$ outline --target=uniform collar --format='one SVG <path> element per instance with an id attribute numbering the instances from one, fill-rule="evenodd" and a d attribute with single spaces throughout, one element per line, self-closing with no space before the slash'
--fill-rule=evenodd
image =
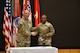
<path id="1" fill-rule="evenodd" d="M 26 21 L 29 21 L 29 19 L 26 20 L 23 15 L 22 18 L 23 19 Z"/>
<path id="2" fill-rule="evenodd" d="M 44 25 L 47 25 L 48 21 L 45 22 Z M 42 24 L 43 24 L 43 23 Z"/>

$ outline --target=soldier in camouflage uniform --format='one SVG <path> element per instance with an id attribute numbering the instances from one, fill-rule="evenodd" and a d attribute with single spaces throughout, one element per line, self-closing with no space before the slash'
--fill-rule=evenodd
<path id="1" fill-rule="evenodd" d="M 23 13 L 23 17 L 19 20 L 18 25 L 18 34 L 16 39 L 17 45 L 17 47 L 29 47 L 31 42 L 31 35 L 33 35 L 34 37 L 35 33 L 36 32 L 31 32 L 32 30 L 32 22 L 28 19 L 29 15 L 29 11 L 28 10 L 24 10 Z"/>
<path id="2" fill-rule="evenodd" d="M 52 46 L 51 41 L 52 43 L 52 36 L 54 35 L 55 31 L 53 25 L 47 21 L 47 15 L 45 14 L 43 14 L 41 18 L 41 22 L 42 21 L 38 26 L 37 29 L 39 30 L 37 31 L 39 34 L 38 41 L 38 45 L 43 46 Z"/>

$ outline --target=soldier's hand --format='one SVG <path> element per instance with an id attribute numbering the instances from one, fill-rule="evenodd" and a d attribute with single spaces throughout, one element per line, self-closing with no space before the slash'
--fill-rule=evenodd
<path id="1" fill-rule="evenodd" d="M 37 34 L 37 32 L 31 32 L 32 36 L 36 36 Z"/>

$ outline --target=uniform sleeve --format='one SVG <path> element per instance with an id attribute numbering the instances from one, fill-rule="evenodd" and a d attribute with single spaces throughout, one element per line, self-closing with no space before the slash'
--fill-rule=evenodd
<path id="1" fill-rule="evenodd" d="M 46 34 L 47 37 L 53 36 L 55 32 L 55 30 L 52 24 L 50 24 L 49 27 L 49 33 Z"/>
<path id="2" fill-rule="evenodd" d="M 18 26 L 18 31 L 24 35 L 31 35 L 31 32 L 30 31 L 26 31 L 25 28 L 25 27 L 22 22 L 23 21 L 19 21 Z"/>
<path id="3" fill-rule="evenodd" d="M 36 32 L 36 35 L 40 34 L 39 33 L 39 28 L 37 27 L 33 27 L 33 31 Z"/>
<path id="4" fill-rule="evenodd" d="M 32 31 L 36 31 L 37 29 L 37 27 L 32 27 Z"/>

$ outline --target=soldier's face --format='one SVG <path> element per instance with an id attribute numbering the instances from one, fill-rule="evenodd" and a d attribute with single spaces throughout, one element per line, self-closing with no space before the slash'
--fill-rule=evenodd
<path id="1" fill-rule="evenodd" d="M 46 15 L 42 15 L 41 20 L 43 23 L 47 21 L 47 16 Z"/>
<path id="2" fill-rule="evenodd" d="M 29 16 L 29 11 L 27 10 L 25 10 L 23 15 L 27 20 Z"/>

